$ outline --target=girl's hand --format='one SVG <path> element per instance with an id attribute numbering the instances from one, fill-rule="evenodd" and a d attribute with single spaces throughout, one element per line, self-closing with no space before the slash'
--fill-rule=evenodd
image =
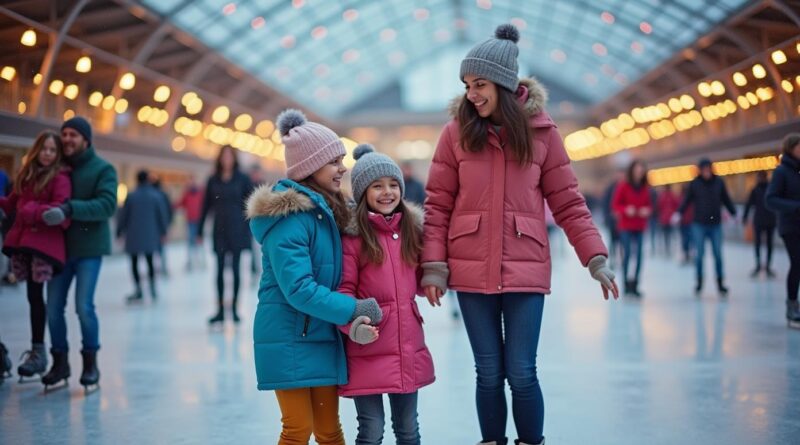
<path id="1" fill-rule="evenodd" d="M 429 302 L 431 306 L 435 307 L 437 306 L 441 306 L 440 300 L 444 292 L 436 286 L 430 285 L 424 288 L 425 295 Z"/>
<path id="2" fill-rule="evenodd" d="M 371 321 L 369 317 L 364 316 L 360 316 L 353 321 L 350 328 L 349 337 L 353 342 L 363 345 L 369 344 L 375 341 L 379 338 L 379 331 L 377 327 L 370 325 Z"/>

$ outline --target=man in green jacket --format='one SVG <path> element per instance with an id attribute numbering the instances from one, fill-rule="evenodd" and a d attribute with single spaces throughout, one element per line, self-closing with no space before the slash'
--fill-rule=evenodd
<path id="1" fill-rule="evenodd" d="M 52 278 L 48 285 L 47 312 L 52 347 L 53 367 L 42 379 L 44 385 L 52 385 L 70 377 L 66 321 L 64 313 L 69 289 L 73 279 L 76 278 L 76 309 L 81 326 L 83 367 L 80 382 L 86 388 L 99 382 L 96 355 L 99 346 L 99 326 L 94 304 L 94 295 L 103 256 L 111 253 L 111 241 L 109 221 L 116 209 L 117 175 L 113 166 L 97 155 L 92 144 L 92 130 L 90 125 L 83 117 L 75 117 L 63 123 L 61 130 L 64 155 L 71 169 L 72 199 L 43 213 L 45 224 L 56 225 L 70 217 L 72 221 L 66 232 L 67 261 L 63 270 Z"/>

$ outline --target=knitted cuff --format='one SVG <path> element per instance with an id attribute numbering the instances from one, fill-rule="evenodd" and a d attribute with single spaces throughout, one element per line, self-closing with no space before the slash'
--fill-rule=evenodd
<path id="1" fill-rule="evenodd" d="M 448 266 L 446 262 L 427 262 L 422 264 L 423 272 L 423 276 L 421 280 L 421 285 L 423 288 L 431 285 L 436 287 L 443 291 L 446 290 L 448 286 L 449 270 Z"/>

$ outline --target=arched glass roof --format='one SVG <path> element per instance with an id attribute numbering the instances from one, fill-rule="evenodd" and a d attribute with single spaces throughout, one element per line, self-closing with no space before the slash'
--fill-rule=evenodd
<path id="1" fill-rule="evenodd" d="M 395 83 L 404 86 L 403 107 L 413 110 L 442 108 L 453 91 L 458 91 L 457 62 L 470 46 L 491 36 L 497 24 L 512 22 L 520 29 L 520 74 L 538 76 L 547 86 L 566 92 L 577 105 L 593 103 L 608 98 L 704 34 L 745 4 L 747 0 L 441 0 L 419 1 L 395 0 L 237 0 L 142 0 L 145 4 L 252 74 L 316 112 L 334 118 Z M 428 68 L 443 59 L 452 60 L 456 66 L 446 72 Z M 444 74 L 452 80 L 453 90 L 439 88 Z"/>

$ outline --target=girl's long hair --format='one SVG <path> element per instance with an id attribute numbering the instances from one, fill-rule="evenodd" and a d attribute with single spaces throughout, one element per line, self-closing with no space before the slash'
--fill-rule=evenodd
<path id="1" fill-rule="evenodd" d="M 62 166 L 63 152 L 61 139 L 57 133 L 50 131 L 43 131 L 36 139 L 32 147 L 23 158 L 21 169 L 14 183 L 14 190 L 20 194 L 24 186 L 33 186 L 34 193 L 39 194 L 47 185 L 59 172 Z M 43 150 L 45 142 L 49 139 L 53 139 L 56 146 L 56 157 L 54 161 L 50 166 L 46 167 L 39 164 L 38 159 L 40 152 Z"/>
<path id="2" fill-rule="evenodd" d="M 495 84 L 498 96 L 497 111 L 499 119 L 506 132 L 508 147 L 515 157 L 520 166 L 527 167 L 532 164 L 534 155 L 531 138 L 533 131 L 529 126 L 527 114 L 513 92 Z M 457 117 L 460 128 L 460 138 L 463 149 L 469 152 L 481 152 L 485 147 L 488 140 L 489 119 L 483 118 L 478 114 L 474 106 L 467 98 L 466 92 L 458 108 Z"/>
<path id="3" fill-rule="evenodd" d="M 404 261 L 411 266 L 418 264 L 419 256 L 422 250 L 422 233 L 410 213 L 405 201 L 401 200 L 394 213 L 403 213 L 400 223 L 401 241 L 401 254 Z M 356 209 L 356 218 L 359 237 L 361 238 L 361 252 L 369 262 L 376 264 L 382 264 L 384 259 L 384 253 L 375 233 L 369 222 L 369 210 L 365 193 Z"/>
<path id="4" fill-rule="evenodd" d="M 239 171 L 239 163 L 237 150 L 233 147 L 229 145 L 225 145 L 220 148 L 215 162 L 215 166 L 214 175 L 221 176 L 223 172 L 222 161 L 223 156 L 226 151 L 230 151 L 233 157 L 234 161 L 232 171 L 234 174 Z"/>
<path id="5" fill-rule="evenodd" d="M 333 213 L 335 221 L 339 231 L 343 231 L 349 222 L 351 213 L 347 204 L 347 200 L 342 192 L 333 193 L 326 190 L 317 184 L 311 176 L 298 182 L 300 184 L 321 195 L 329 206 Z"/>
<path id="6" fill-rule="evenodd" d="M 648 184 L 647 173 L 647 168 L 646 164 L 642 161 L 637 159 L 631 162 L 628 168 L 627 173 L 627 180 L 629 184 L 638 189 L 643 186 Z M 643 176 L 641 180 L 637 181 L 634 177 L 634 170 L 637 165 L 641 165 L 643 169 Z"/>

